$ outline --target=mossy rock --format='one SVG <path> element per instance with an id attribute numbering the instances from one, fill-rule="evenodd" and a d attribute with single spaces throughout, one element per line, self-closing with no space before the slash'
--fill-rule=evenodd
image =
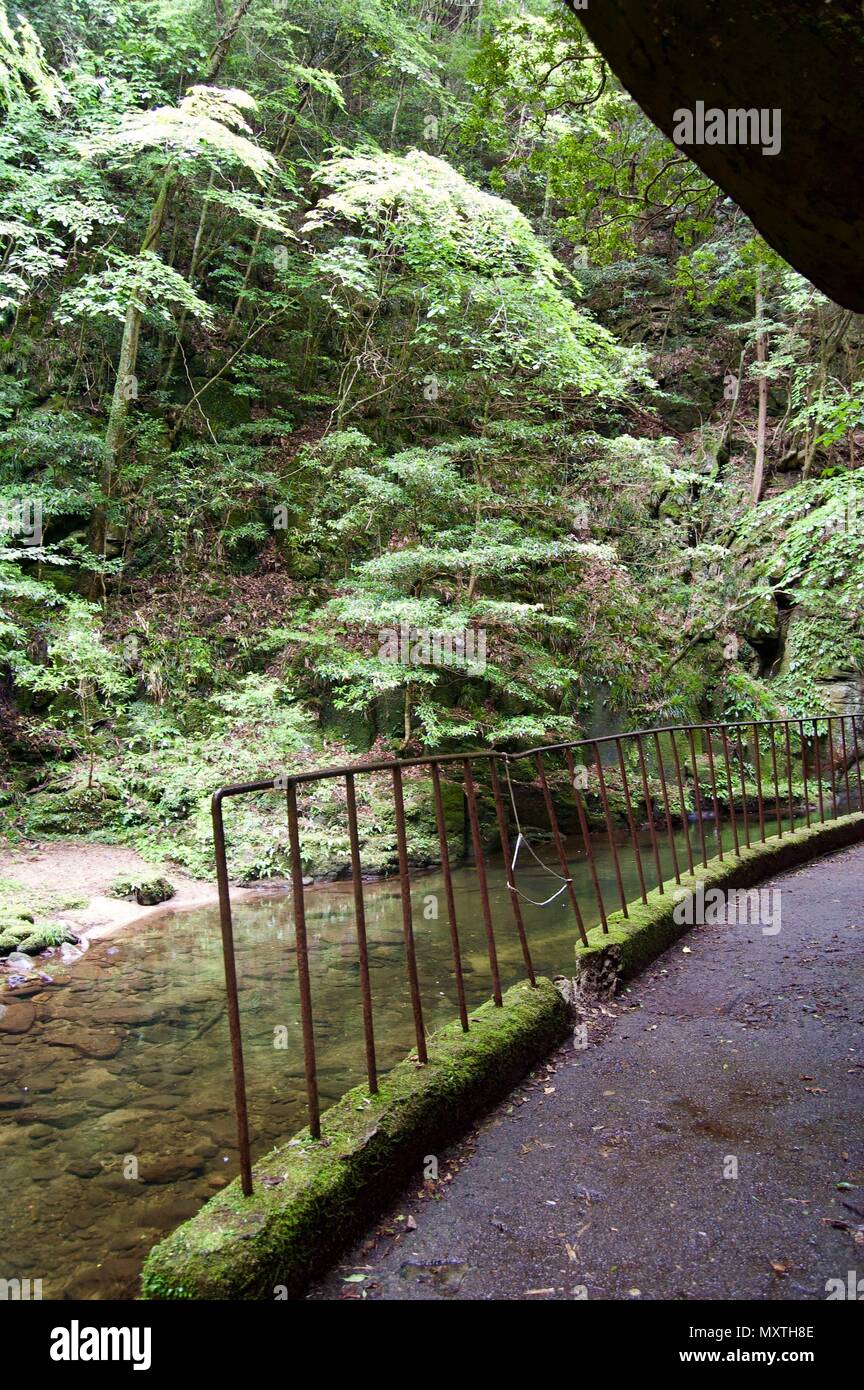
<path id="1" fill-rule="evenodd" d="M 106 820 L 106 814 L 117 799 L 117 793 L 112 789 L 101 788 L 97 790 L 77 789 L 66 792 L 42 792 L 27 798 L 27 832 L 35 837 L 59 834 L 79 834 L 100 828 Z"/>
<path id="2" fill-rule="evenodd" d="M 47 922 L 34 925 L 33 920 L 23 917 L 11 922 L 7 920 L 0 924 L 0 955 L 7 955 L 14 951 L 18 951 L 31 955 L 36 955 L 50 948 L 55 948 L 65 943 L 74 944 L 78 939 L 75 933 L 63 924 L 55 922 Z"/>
<path id="3" fill-rule="evenodd" d="M 122 876 L 114 880 L 109 890 L 109 895 L 118 899 L 134 900 L 140 905 L 145 906 L 156 905 L 172 898 L 175 894 L 175 888 L 167 878 L 157 875 L 146 877 Z"/>
<path id="4" fill-rule="evenodd" d="M 23 941 L 34 934 L 35 928 L 32 922 L 23 922 L 19 925 L 10 924 L 4 925 L 3 931 L 4 935 L 16 941 Z"/>
<path id="5" fill-rule="evenodd" d="M 26 934 L 36 919 L 33 914 L 27 911 L 21 911 L 12 909 L 0 913 L 0 932 L 6 933 L 23 930 Z"/>

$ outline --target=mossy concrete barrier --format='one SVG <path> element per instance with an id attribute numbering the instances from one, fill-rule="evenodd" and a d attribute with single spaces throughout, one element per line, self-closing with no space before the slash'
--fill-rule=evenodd
<path id="1" fill-rule="evenodd" d="M 707 866 L 697 865 L 693 874 L 681 873 L 681 883 L 667 882 L 663 895 L 657 889 L 647 895 L 647 905 L 640 901 L 628 905 L 628 918 L 620 911 L 608 917 L 608 935 L 596 929 L 590 933 L 588 945 L 576 944 L 576 993 L 593 997 L 613 994 L 620 982 L 638 972 L 689 930 L 689 924 L 675 921 L 676 896 L 681 890 L 712 889 L 748 888 L 762 880 L 815 857 L 864 839 L 864 813 L 848 814 L 826 824 L 796 830 L 746 846 L 741 841 L 741 857 L 724 849 L 724 861 L 714 857 Z"/>
<path id="2" fill-rule="evenodd" d="M 469 1015 L 470 1031 L 465 1035 L 457 1021 L 431 1036 L 426 1066 L 409 1057 L 381 1079 L 379 1094 L 371 1096 L 366 1087 L 355 1088 L 321 1116 L 322 1140 L 314 1141 L 306 1130 L 255 1164 L 253 1196 L 244 1198 L 237 1179 L 149 1253 L 142 1276 L 142 1295 L 150 1299 L 268 1299 L 299 1294 L 311 1276 L 323 1269 L 413 1174 L 420 1182 L 423 1158 L 453 1140 L 484 1108 L 506 1094 L 532 1066 L 563 1041 L 573 1027 L 570 1008 L 551 981 L 540 978 L 536 989 L 522 983 L 505 992 L 502 1008 L 486 1003 Z"/>

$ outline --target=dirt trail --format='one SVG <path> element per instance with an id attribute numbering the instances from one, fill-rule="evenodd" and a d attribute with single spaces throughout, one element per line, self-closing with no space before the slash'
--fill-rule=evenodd
<path id="1" fill-rule="evenodd" d="M 50 916 L 66 922 L 94 939 L 159 913 L 212 904 L 217 901 L 216 885 L 194 879 L 172 866 L 159 868 L 175 887 L 175 896 L 164 904 L 147 908 L 136 903 L 109 897 L 107 892 L 113 880 L 120 876 L 139 874 L 153 869 L 135 850 L 120 846 L 98 844 L 83 840 L 69 839 L 0 847 L 0 879 L 12 879 L 37 896 L 47 893 L 86 899 L 86 905 L 76 908 L 50 911 Z"/>
<path id="2" fill-rule="evenodd" d="M 608 1008 L 588 1016 L 588 1049 L 564 1048 L 491 1115 L 467 1141 L 440 1158 L 443 1181 L 422 1188 L 422 1178 L 331 1274 L 312 1289 L 311 1298 L 434 1299 L 825 1299 L 827 1280 L 864 1275 L 864 1033 L 864 846 L 855 846 L 761 885 L 781 891 L 782 927 L 778 935 L 763 935 L 758 925 L 697 926 Z"/>

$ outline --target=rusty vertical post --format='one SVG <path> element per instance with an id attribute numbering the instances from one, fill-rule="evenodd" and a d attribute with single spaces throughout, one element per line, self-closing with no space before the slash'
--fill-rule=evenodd
<path id="1" fill-rule="evenodd" d="M 480 889 L 481 903 L 493 991 L 493 999 L 496 1006 L 501 1007 L 503 1003 L 497 954 L 491 911 L 482 840 L 476 801 L 476 793 L 469 759 L 464 759 L 463 764 L 465 789 L 468 805 L 477 877 Z"/>
<path id="2" fill-rule="evenodd" d="M 430 767 L 432 782 L 441 860 L 442 874 L 444 881 L 446 902 L 460 1022 L 464 1033 L 469 1031 L 462 965 L 452 881 L 446 819 L 441 788 L 439 766 L 434 761 Z"/>
<path id="3" fill-rule="evenodd" d="M 626 919 L 629 915 L 626 894 L 624 889 L 617 843 L 609 806 L 607 790 L 599 745 L 594 741 L 593 748 L 599 788 L 604 817 L 617 883 L 622 913 Z"/>
<path id="4" fill-rule="evenodd" d="M 634 853 L 640 887 L 642 902 L 647 904 L 647 894 L 633 811 L 629 786 L 623 752 L 620 738 L 616 737 L 615 742 L 624 795 L 632 848 Z"/>
<path id="5" fill-rule="evenodd" d="M 862 790 L 861 762 L 860 753 L 859 736 L 857 726 L 857 716 L 851 716 L 855 754 L 856 777 L 858 790 L 858 809 L 864 811 L 864 790 Z"/>
<path id="6" fill-rule="evenodd" d="M 310 1133 L 314 1139 L 320 1138 L 320 1111 L 317 1079 L 313 1017 L 306 926 L 303 876 L 299 834 L 299 826 L 295 784 L 290 781 L 286 791 L 291 862 L 292 900 L 295 925 L 295 936 L 306 1086 Z"/>
<path id="7" fill-rule="evenodd" d="M 770 726 L 772 770 L 775 800 L 775 806 L 778 838 L 782 838 L 783 834 L 778 774 L 775 731 L 773 722 Z"/>
<path id="8" fill-rule="evenodd" d="M 833 734 L 833 717 L 829 716 L 827 720 L 829 766 L 830 773 L 832 804 L 832 818 L 836 820 L 838 813 L 836 782 L 835 752 Z"/>
<path id="9" fill-rule="evenodd" d="M 733 840 L 734 853 L 740 858 L 741 854 L 734 801 L 734 794 L 727 733 L 725 725 L 720 727 L 721 739 L 725 769 L 727 793 L 729 802 L 730 818 Z"/>
<path id="10" fill-rule="evenodd" d="M 542 760 L 542 754 L 536 753 L 534 759 L 538 774 L 547 814 L 562 874 L 566 884 L 582 942 L 587 945 L 588 941 L 580 908 L 568 864 Z"/>
<path id="11" fill-rule="evenodd" d="M 804 795 L 805 815 L 807 828 L 811 828 L 811 814 L 809 800 L 808 773 L 806 745 L 806 739 L 803 720 L 798 720 L 801 745 L 802 769 L 802 775 Z"/>
<path id="12" fill-rule="evenodd" d="M 377 1072 L 374 1037 L 373 1016 L 361 864 L 357 818 L 355 779 L 353 773 L 349 773 L 345 776 L 347 812 L 352 872 L 352 881 L 355 910 L 355 923 L 357 936 L 367 1075 L 370 1092 L 374 1094 L 378 1091 Z"/>
<path id="13" fill-rule="evenodd" d="M 749 818 L 748 799 L 746 779 L 746 770 L 743 744 L 739 727 L 736 731 L 736 744 L 742 794 L 742 815 L 744 827 L 744 836 L 746 848 L 751 846 L 749 827 Z"/>
<path id="14" fill-rule="evenodd" d="M 850 780 L 849 775 L 849 761 L 845 729 L 846 716 L 841 716 L 840 721 L 841 743 L 841 753 L 843 764 L 844 779 L 847 799 L 847 814 L 852 811 Z"/>
<path id="15" fill-rule="evenodd" d="M 708 861 L 702 807 L 701 791 L 699 777 L 699 770 L 695 750 L 694 734 L 692 726 L 687 726 L 687 733 L 690 750 L 694 776 L 694 794 L 698 823 L 703 865 L 707 867 Z"/>
<path id="16" fill-rule="evenodd" d="M 667 834 L 671 852 L 675 881 L 680 884 L 680 871 L 672 824 L 669 799 L 659 735 L 655 730 L 653 737 L 661 784 L 664 813 L 667 829 Z"/>
<path id="17" fill-rule="evenodd" d="M 766 832 L 761 770 L 761 753 L 759 743 L 759 724 L 753 721 L 754 747 L 754 752 L 757 792 L 759 825 L 760 829 L 760 837 L 762 842 L 766 842 Z"/>
<path id="18" fill-rule="evenodd" d="M 406 957 L 406 965 L 413 1016 L 418 1059 L 424 1065 L 428 1059 L 414 940 L 404 807 L 404 796 L 401 767 L 395 765 L 392 769 L 392 777 L 396 826 L 404 941 Z"/>
<path id="19" fill-rule="evenodd" d="M 608 926 L 604 902 L 595 863 L 592 844 L 588 826 L 586 813 L 580 789 L 576 785 L 575 770 L 571 748 L 564 749 L 568 772 L 576 801 L 581 833 L 597 902 L 600 920 L 603 931 L 608 933 Z"/>
<path id="20" fill-rule="evenodd" d="M 230 1045 L 231 1049 L 234 1095 L 242 1192 L 246 1197 L 251 1196 L 253 1189 L 247 1101 L 244 1067 L 231 907 L 222 806 L 222 792 L 216 792 L 211 803 L 217 876 Z"/>
<path id="21" fill-rule="evenodd" d="M 787 776 L 787 789 L 790 826 L 790 832 L 795 830 L 794 796 L 793 789 L 793 769 L 789 723 L 788 718 L 784 723 Z"/>
<path id="22" fill-rule="evenodd" d="M 722 839 L 722 819 L 717 788 L 715 767 L 713 753 L 711 725 L 705 730 L 712 792 L 712 800 L 715 822 L 715 839 L 719 858 L 722 862 L 724 858 Z"/>
<path id="23" fill-rule="evenodd" d="M 810 830 L 810 788 L 807 784 L 807 738 L 804 732 L 804 719 L 798 719 L 797 726 L 801 743 L 801 779 L 804 785 L 804 818 L 807 822 L 807 830 Z"/>
<path id="24" fill-rule="evenodd" d="M 656 871 L 658 890 L 660 894 L 664 894 L 663 877 L 654 822 L 652 802 L 649 787 L 645 759 L 641 739 L 641 734 L 634 735 L 638 753 L 645 806 L 649 831 Z"/>
<path id="25" fill-rule="evenodd" d="M 503 800 L 497 768 L 497 754 L 490 762 L 491 778 L 496 810 L 496 815 L 504 860 L 508 890 L 524 963 L 529 980 L 532 986 L 536 987 L 536 980 L 515 881 L 515 876 L 512 864 L 508 831 L 506 808 Z"/>
<path id="26" fill-rule="evenodd" d="M 820 737 L 818 729 L 818 720 L 814 718 L 814 758 L 815 764 L 814 771 L 816 777 L 820 824 L 825 822 L 824 805 L 824 797 L 823 793 L 820 743 Z"/>
<path id="27" fill-rule="evenodd" d="M 692 875 L 694 871 L 694 863 L 691 843 L 689 822 L 680 759 L 675 738 L 675 733 L 673 729 L 670 733 L 670 739 L 673 753 L 679 797 L 682 826 L 684 830 L 689 871 Z"/>

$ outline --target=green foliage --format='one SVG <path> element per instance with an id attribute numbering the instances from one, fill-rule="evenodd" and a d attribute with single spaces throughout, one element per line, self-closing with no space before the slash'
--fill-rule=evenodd
<path id="1" fill-rule="evenodd" d="M 327 286 L 326 301 L 337 320 L 349 360 L 339 407 L 340 421 L 367 403 L 371 389 L 379 399 L 389 388 L 373 388 L 382 379 L 401 395 L 410 387 L 433 402 L 455 395 L 460 410 L 499 411 L 517 392 L 524 407 L 557 400 L 564 393 L 614 395 L 622 392 L 626 357 L 603 328 L 576 309 L 559 284 L 569 278 L 515 206 L 472 185 L 446 162 L 417 150 L 400 157 L 375 153 L 330 161 L 317 175 L 332 191 L 319 202 L 305 224 L 306 232 L 331 235 L 317 262 L 317 272 Z"/>
<path id="2" fill-rule="evenodd" d="M 137 153 L 149 149 L 160 148 L 182 160 L 194 160 L 211 153 L 247 169 L 263 184 L 266 175 L 276 173 L 278 167 L 272 155 L 249 139 L 251 128 L 243 113 L 256 111 L 257 103 L 246 91 L 209 86 L 192 86 L 176 107 L 158 107 L 148 112 L 127 114 L 116 128 L 80 144 L 80 153 L 90 157 L 128 150 Z"/>
<path id="3" fill-rule="evenodd" d="M 206 874 L 213 870 L 209 800 L 216 785 L 355 757 L 495 743 L 514 748 L 600 726 L 822 710 L 861 678 L 862 325 L 783 265 L 740 212 L 639 111 L 560 0 L 488 0 L 479 8 L 374 0 L 255 0 L 227 47 L 218 42 L 232 7 L 192 0 L 29 0 L 25 19 L 0 10 L 0 730 L 3 833 L 46 836 L 69 831 L 120 838 Z M 233 870 L 246 880 L 287 870 L 284 806 L 275 792 L 231 809 Z M 341 793 L 323 786 L 302 795 L 303 850 L 309 872 L 343 871 L 349 860 Z M 387 779 L 372 782 L 359 809 L 364 863 L 388 871 L 396 853 Z M 405 786 L 418 861 L 436 856 L 428 785 Z M 767 391 L 764 501 L 749 506 L 761 384 Z M 6 523 L 23 500 L 42 511 L 39 541 Z M 416 659 L 393 659 L 403 632 Z"/>
<path id="4" fill-rule="evenodd" d="M 0 103 L 6 110 L 32 97 L 53 115 L 59 114 L 63 92 L 62 84 L 48 67 L 40 38 L 24 15 L 17 15 L 14 27 L 10 24 L 5 5 L 0 4 Z"/>

